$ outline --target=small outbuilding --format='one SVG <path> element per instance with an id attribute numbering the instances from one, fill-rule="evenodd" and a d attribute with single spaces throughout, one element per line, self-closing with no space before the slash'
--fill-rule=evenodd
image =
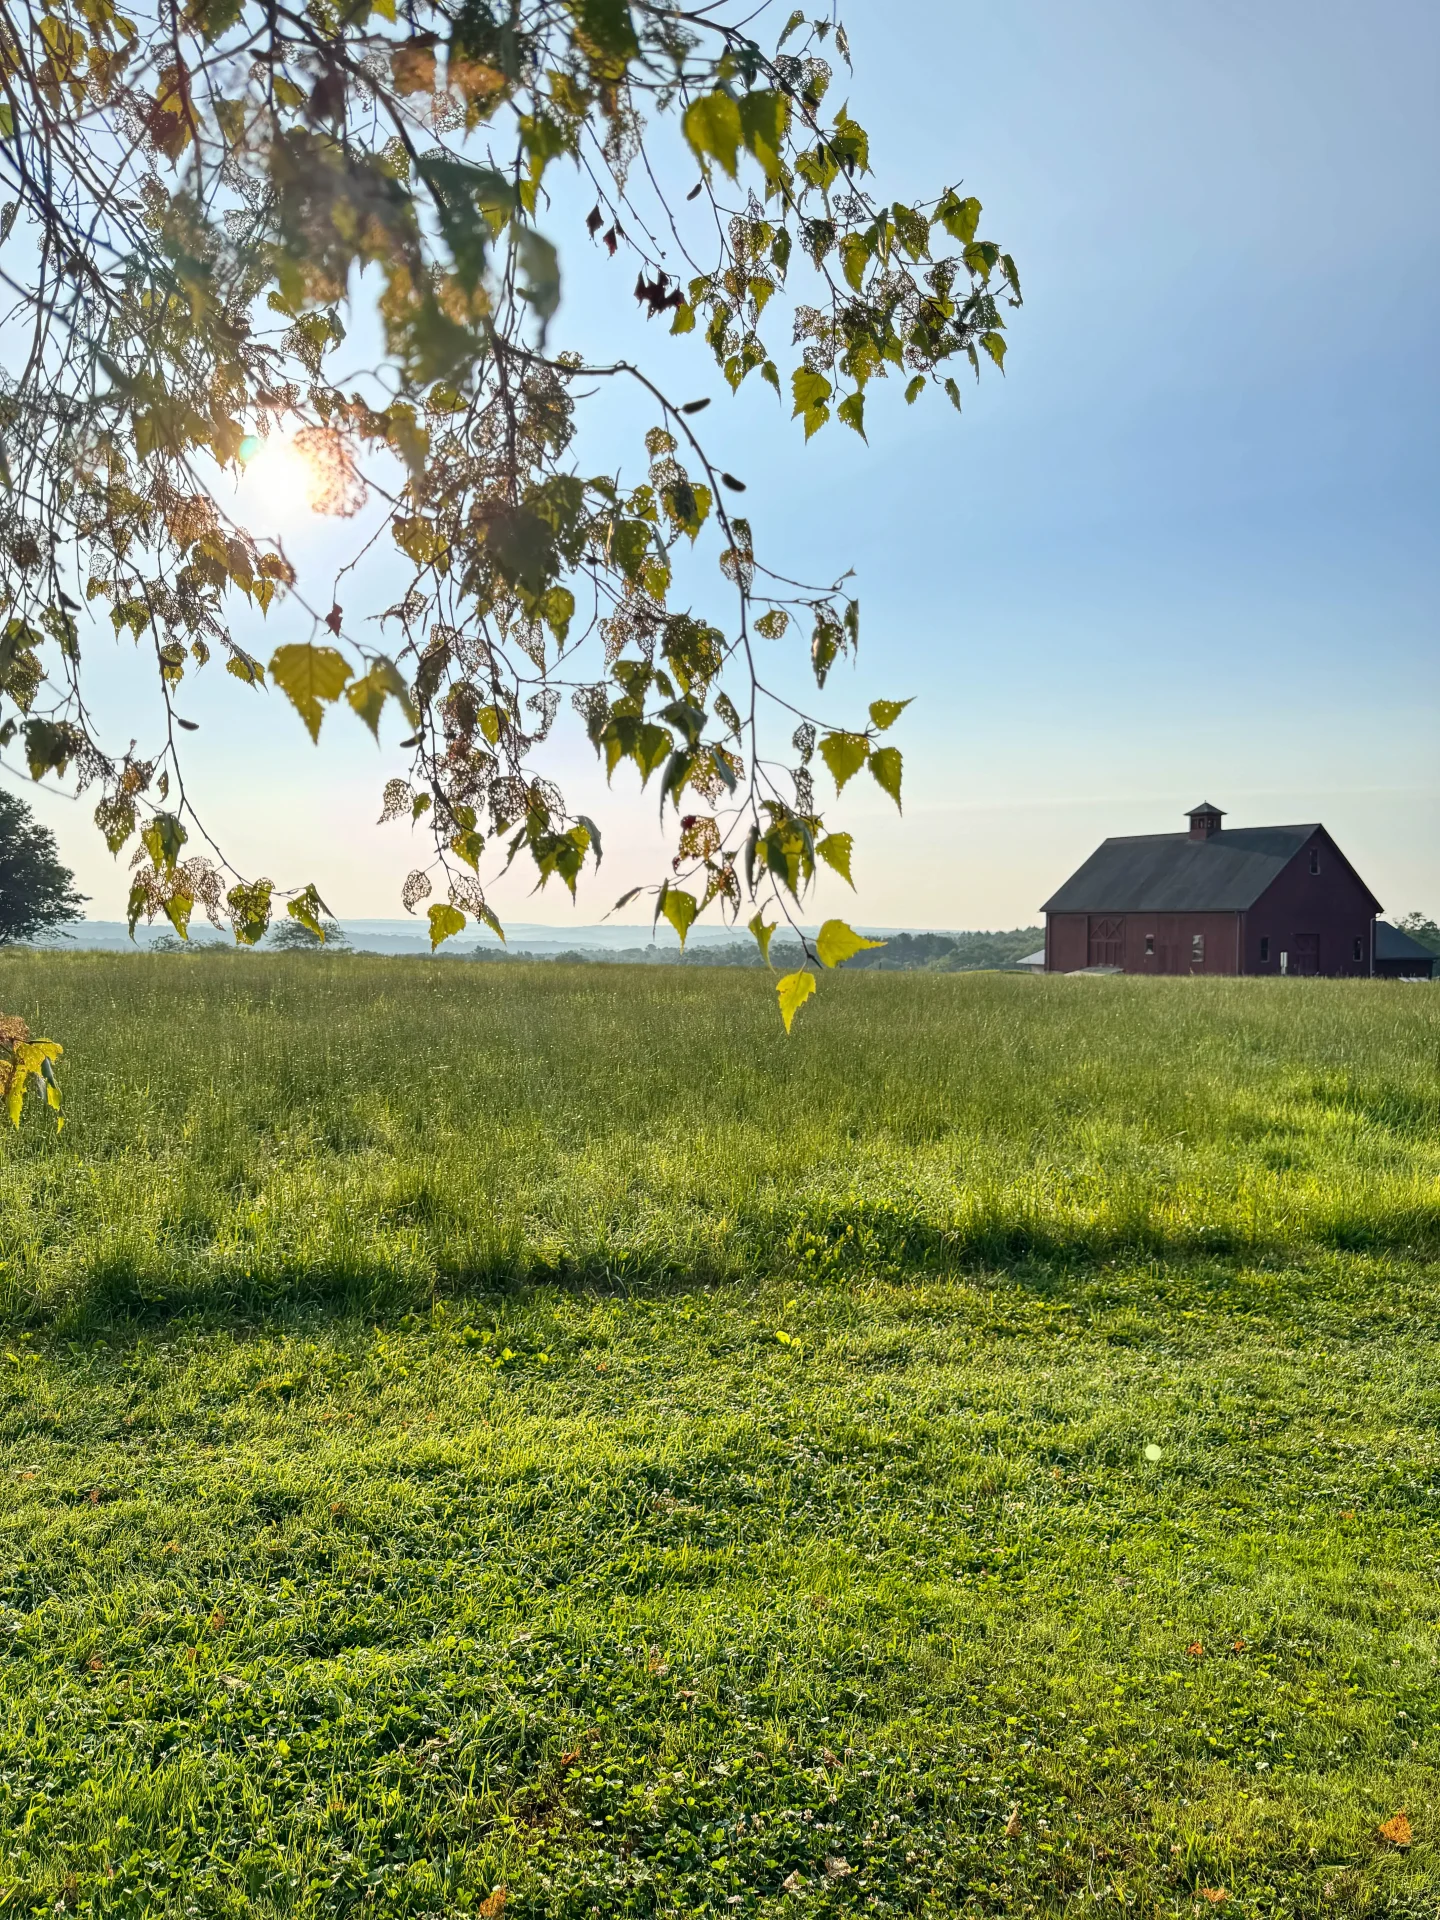
<path id="1" fill-rule="evenodd" d="M 1431 980 L 1440 977 L 1440 957 L 1409 934 L 1383 920 L 1377 920 L 1375 928 L 1375 948 L 1374 971 L 1378 977 Z"/>
<path id="2" fill-rule="evenodd" d="M 1188 812 L 1189 832 L 1107 839 L 1046 903 L 1045 970 L 1052 973 L 1104 968 L 1139 974 L 1300 975 L 1368 977 L 1376 968 L 1375 930 L 1380 904 L 1321 823 L 1223 829 L 1224 810 L 1206 802 Z"/>

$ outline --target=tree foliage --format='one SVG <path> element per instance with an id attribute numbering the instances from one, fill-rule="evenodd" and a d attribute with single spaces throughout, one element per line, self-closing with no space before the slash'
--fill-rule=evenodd
<path id="1" fill-rule="evenodd" d="M 1440 926 L 1433 917 L 1426 916 L 1417 910 L 1406 915 L 1396 923 L 1399 929 L 1436 954 L 1440 956 Z"/>
<path id="2" fill-rule="evenodd" d="M 327 918 L 321 922 L 321 932 L 318 936 L 310 927 L 297 920 L 288 918 L 275 924 L 266 942 L 266 946 L 283 951 L 336 951 L 349 949 L 349 939 L 336 921 Z"/>
<path id="3" fill-rule="evenodd" d="M 569 888 L 602 857 L 601 832 L 536 764 L 566 701 L 603 765 L 653 787 L 676 848 L 653 905 L 680 935 L 710 906 L 759 929 L 792 917 L 821 862 L 850 880 L 851 837 L 831 826 L 816 783 L 817 760 L 839 791 L 865 770 L 899 806 L 903 757 L 886 735 L 905 703 L 886 699 L 843 726 L 822 709 L 831 669 L 859 643 L 859 607 L 847 580 L 806 588 L 775 568 L 739 507 L 745 484 L 706 451 L 702 397 L 670 393 L 638 364 L 590 359 L 561 306 L 560 228 L 579 179 L 592 209 L 565 237 L 611 261 L 617 298 L 694 340 L 729 389 L 767 383 L 804 433 L 866 429 L 866 408 L 882 380 L 961 404 L 954 370 L 1004 366 L 1004 312 L 1021 298 L 1015 262 L 980 233 L 980 202 L 954 185 L 922 200 L 885 202 L 872 187 L 870 140 L 833 83 L 851 55 L 842 27 L 795 12 L 762 45 L 753 8 L 627 0 L 154 0 L 128 14 L 112 0 L 0 4 L 0 265 L 15 299 L 0 407 L 0 561 L 8 611 L 0 642 L 0 744 L 17 743 L 31 771 L 99 790 L 95 818 L 111 849 L 133 862 L 129 922 L 164 915 L 183 939 L 196 906 L 247 945 L 263 939 L 282 889 L 229 866 L 185 795 L 181 703 L 188 678 L 213 661 L 237 680 L 237 698 L 277 686 L 311 733 L 344 709 L 375 733 L 388 702 L 404 713 L 410 772 L 385 786 L 381 819 L 421 824 L 431 850 L 404 883 L 403 905 L 428 908 L 435 943 L 476 919 L 500 931 L 487 889 L 518 858 Z M 356 559 L 323 587 L 235 517 L 234 472 L 279 439 L 307 466 L 315 509 L 356 518 Z M 163 723 L 155 741 L 116 752 L 87 705 L 80 667 L 98 629 L 132 642 L 158 683 Z M 577 435 L 586 394 L 628 381 L 649 412 L 642 475 L 590 471 Z M 785 639 L 807 650 L 817 711 L 800 711 L 772 689 L 764 648 Z M 358 571 L 384 549 L 407 578 L 376 619 Z M 814 983 L 803 968 L 779 984 L 786 1026 Z M 324 910 L 313 887 L 294 890 L 289 915 L 315 929 Z M 255 611 L 278 630 L 267 660 L 243 642 Z"/>
<path id="4" fill-rule="evenodd" d="M 37 822 L 23 800 L 0 789 L 0 943 L 24 941 L 81 919 L 84 897 L 75 890 L 73 874 L 60 862 L 53 833 Z"/>

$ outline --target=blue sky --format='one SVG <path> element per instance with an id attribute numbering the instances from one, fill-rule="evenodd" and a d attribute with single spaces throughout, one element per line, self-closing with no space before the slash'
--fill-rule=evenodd
<path id="1" fill-rule="evenodd" d="M 881 197 L 918 197 L 958 178 L 985 203 L 982 230 L 1015 253 L 1027 301 L 1012 321 L 1007 375 L 966 390 L 963 418 L 941 404 L 904 408 L 897 386 L 869 406 L 870 446 L 834 428 L 806 447 L 766 389 L 704 416 L 722 461 L 751 481 L 747 505 L 769 552 L 815 578 L 854 564 L 863 608 L 861 663 L 835 690 L 837 719 L 877 695 L 920 695 L 895 734 L 906 755 L 906 817 L 852 788 L 842 812 L 857 836 L 855 919 L 875 924 L 962 927 L 1020 924 L 1105 833 L 1179 830 L 1183 808 L 1205 797 L 1229 809 L 1232 824 L 1323 818 L 1392 913 L 1440 910 L 1440 651 L 1437 647 L 1437 378 L 1433 341 L 1440 335 L 1440 8 L 1403 0 L 1356 8 L 1326 0 L 1197 0 L 1185 6 L 1110 0 L 887 6 L 869 0 L 846 10 L 858 73 L 835 91 L 870 129 Z M 242 863 L 292 883 L 312 877 L 341 916 L 394 914 L 409 852 L 401 829 L 372 827 L 380 785 L 404 757 L 333 721 L 318 752 L 278 702 L 260 726 L 232 681 L 195 694 L 197 786 Z M 603 881 L 583 889 L 577 919 L 595 920 L 623 888 L 659 875 L 652 802 L 605 792 L 573 732 L 561 762 L 609 832 Z M 120 913 L 126 884 L 76 806 L 47 798 L 41 805 L 102 918 Z M 555 338 L 607 296 L 602 260 L 559 232 L 568 290 Z M 651 333 L 644 346 L 674 378 L 716 391 L 702 348 Z M 568 900 L 513 890 L 496 901 L 515 920 L 571 918 Z M 650 423 L 610 401 L 599 439 Z M 814 911 L 844 910 L 838 883 Z"/>

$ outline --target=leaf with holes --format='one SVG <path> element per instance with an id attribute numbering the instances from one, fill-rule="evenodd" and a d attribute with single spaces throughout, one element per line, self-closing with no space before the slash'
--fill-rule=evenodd
<path id="1" fill-rule="evenodd" d="M 895 802 L 897 809 L 902 810 L 901 797 L 902 755 L 894 746 L 875 750 L 870 756 L 870 769 L 874 778 L 881 787 Z"/>
<path id="2" fill-rule="evenodd" d="M 854 884 L 851 873 L 851 862 L 853 847 L 853 836 L 844 832 L 836 832 L 825 836 L 816 843 L 816 854 L 828 864 L 853 888 Z"/>
<path id="3" fill-rule="evenodd" d="M 794 401 L 792 416 L 803 418 L 807 440 L 829 420 L 830 411 L 828 403 L 833 393 L 832 383 L 824 375 L 802 366 L 793 373 L 791 382 Z"/>
<path id="4" fill-rule="evenodd" d="M 143 830 L 141 836 L 142 842 L 156 870 L 173 871 L 182 849 L 188 837 L 187 831 L 177 816 L 170 813 L 161 812 L 155 814 Z"/>
<path id="5" fill-rule="evenodd" d="M 827 734 L 819 743 L 819 751 L 836 783 L 837 793 L 843 792 L 845 786 L 864 766 L 870 755 L 869 743 L 865 735 L 845 732 Z"/>
<path id="6" fill-rule="evenodd" d="M 287 915 L 311 932 L 322 944 L 327 937 L 321 916 L 329 917 L 329 911 L 312 882 L 300 893 L 287 903 Z"/>
<path id="7" fill-rule="evenodd" d="M 859 434 L 862 440 L 866 438 L 864 426 L 864 393 L 858 390 L 841 401 L 837 409 L 837 416 Z"/>

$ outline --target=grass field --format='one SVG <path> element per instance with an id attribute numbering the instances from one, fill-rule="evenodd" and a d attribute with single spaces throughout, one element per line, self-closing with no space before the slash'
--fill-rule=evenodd
<path id="1" fill-rule="evenodd" d="M 1386 985 L 866 975 L 833 978 L 783 1045 L 762 982 L 745 973 L 312 958 L 13 956 L 0 961 L 0 1004 L 65 1042 L 66 1133 L 29 1116 L 0 1170 L 0 1912 L 143 1915 L 1208 1914 L 1431 1920 L 1440 1910 L 1440 993 Z"/>

